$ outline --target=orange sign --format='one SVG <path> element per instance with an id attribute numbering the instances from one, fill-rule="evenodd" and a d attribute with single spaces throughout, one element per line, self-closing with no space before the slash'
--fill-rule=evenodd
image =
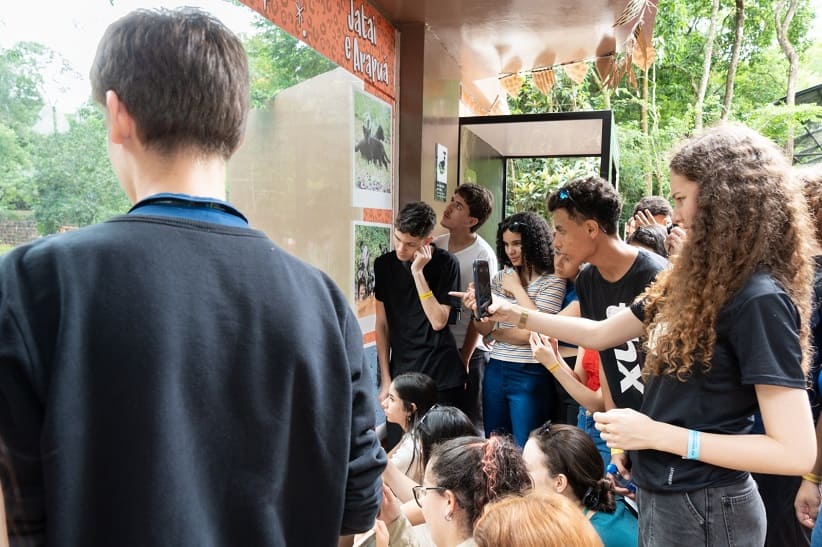
<path id="1" fill-rule="evenodd" d="M 376 92 L 392 104 L 396 95 L 395 67 L 396 31 L 389 21 L 383 17 L 369 4 L 360 0 L 241 0 L 248 6 L 334 62 L 364 80 L 367 90 Z"/>

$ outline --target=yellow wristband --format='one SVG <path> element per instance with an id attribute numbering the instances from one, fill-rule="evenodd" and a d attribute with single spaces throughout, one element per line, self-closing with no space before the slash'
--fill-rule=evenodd
<path id="1" fill-rule="evenodd" d="M 433 297 L 433 292 L 431 291 L 429 291 L 425 293 L 419 295 L 419 299 L 422 301 L 427 299 Z"/>
<path id="2" fill-rule="evenodd" d="M 548 371 L 552 373 L 558 368 L 559 368 L 560 364 L 557 360 L 555 363 L 548 367 L 547 368 Z"/>
<path id="3" fill-rule="evenodd" d="M 616 448 L 612 448 L 611 447 L 610 452 L 612 456 L 621 454 L 625 453 L 623 449 Z"/>
<path id="4" fill-rule="evenodd" d="M 812 483 L 818 485 L 822 484 L 822 475 L 817 474 L 813 473 L 807 473 L 802 476 L 802 479 Z"/>
<path id="5" fill-rule="evenodd" d="M 517 326 L 517 327 L 521 329 L 525 329 L 529 315 L 527 310 L 522 310 L 520 314 L 519 320 Z"/>

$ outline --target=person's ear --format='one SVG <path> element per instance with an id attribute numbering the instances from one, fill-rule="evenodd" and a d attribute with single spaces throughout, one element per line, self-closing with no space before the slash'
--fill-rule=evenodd
<path id="1" fill-rule="evenodd" d="M 569 485 L 566 475 L 559 473 L 554 478 L 554 487 L 557 493 L 562 494 Z"/>
<path id="2" fill-rule="evenodd" d="M 599 232 L 599 224 L 595 220 L 591 219 L 586 219 L 584 222 L 585 227 L 589 237 L 593 237 L 595 235 Z"/>
<path id="3" fill-rule="evenodd" d="M 469 228 L 470 228 L 478 224 L 478 218 L 470 216 L 469 217 Z"/>
<path id="4" fill-rule="evenodd" d="M 414 414 L 417 410 L 417 406 L 416 404 L 412 402 L 410 405 L 411 406 L 410 413 Z"/>
<path id="5" fill-rule="evenodd" d="M 443 494 L 446 499 L 446 512 L 444 515 L 445 520 L 450 521 L 452 520 L 456 509 L 458 506 L 455 494 L 450 490 L 445 490 Z"/>
<path id="6" fill-rule="evenodd" d="M 105 96 L 105 106 L 107 117 L 109 133 L 109 138 L 113 144 L 123 145 L 125 141 L 134 136 L 135 130 L 135 124 L 133 119 L 128 112 L 125 105 L 120 99 L 116 92 L 112 90 L 107 90 Z"/>
<path id="7" fill-rule="evenodd" d="M 434 236 L 432 235 L 430 235 L 424 239 L 423 244 L 422 246 L 429 245 L 431 244 L 434 238 Z"/>

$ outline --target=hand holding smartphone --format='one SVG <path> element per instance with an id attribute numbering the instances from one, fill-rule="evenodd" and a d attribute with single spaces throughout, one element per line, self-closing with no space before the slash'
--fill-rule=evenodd
<path id="1" fill-rule="evenodd" d="M 489 265 L 487 260 L 476 259 L 473 263 L 473 268 L 474 286 L 476 301 L 476 318 L 482 318 L 488 316 L 488 308 L 492 302 L 492 300 Z"/>

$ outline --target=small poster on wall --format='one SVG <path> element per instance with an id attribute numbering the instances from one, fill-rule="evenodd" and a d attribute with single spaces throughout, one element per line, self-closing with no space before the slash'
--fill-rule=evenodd
<path id="1" fill-rule="evenodd" d="M 391 225 L 366 222 L 354 222 L 354 284 L 355 308 L 362 332 L 367 333 L 374 330 L 375 314 L 374 291 L 374 260 L 390 250 L 390 235 Z"/>
<path id="2" fill-rule="evenodd" d="M 353 156 L 352 160 L 353 172 L 353 207 L 392 209 L 391 193 L 393 168 L 392 159 L 392 110 L 390 105 L 365 92 L 353 88 Z"/>
<path id="3" fill-rule="evenodd" d="M 447 149 L 444 145 L 437 143 L 435 156 L 436 160 L 435 171 L 435 186 L 434 199 L 440 201 L 446 201 L 447 193 L 447 159 L 448 153 Z"/>

